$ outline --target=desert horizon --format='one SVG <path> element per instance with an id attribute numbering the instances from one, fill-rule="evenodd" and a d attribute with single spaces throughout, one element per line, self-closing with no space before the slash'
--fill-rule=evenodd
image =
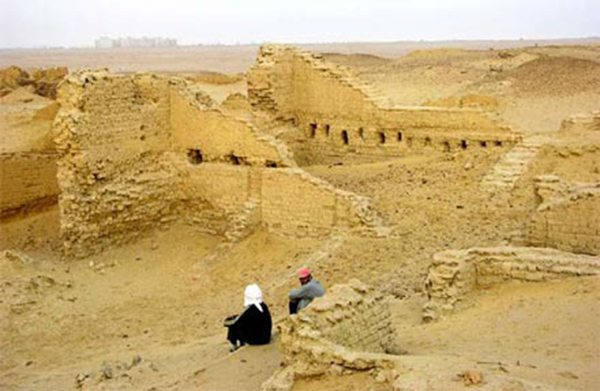
<path id="1" fill-rule="evenodd" d="M 227 73 L 242 73 L 251 66 L 261 44 L 249 44 L 213 45 L 184 45 L 167 48 L 118 48 L 104 49 L 90 48 L 0 49 L 0 67 L 17 66 L 29 69 L 38 67 L 65 66 L 73 69 L 105 67 L 118 72 L 153 71 L 160 72 L 198 72 L 203 71 Z M 288 44 L 320 53 L 365 54 L 394 59 L 399 58 L 413 50 L 441 48 L 458 48 L 474 50 L 501 49 L 524 47 L 563 45 L 600 45 L 600 37 L 582 38 L 525 40 L 475 40 L 429 41 L 363 42 L 319 43 Z M 128 55 L 135 56 L 127 60 Z"/>

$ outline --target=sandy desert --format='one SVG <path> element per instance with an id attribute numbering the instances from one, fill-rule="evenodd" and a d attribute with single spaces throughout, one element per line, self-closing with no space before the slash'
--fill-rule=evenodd
<path id="1" fill-rule="evenodd" d="M 0 351 L 0 390 L 349 390 L 597 390 L 600 377 L 600 40 L 564 41 L 489 41 L 186 47 L 167 49 L 68 49 L 0 50 Z M 245 285 L 258 282 L 275 321 L 272 343 L 229 352 L 223 318 L 241 309 Z M 298 285 L 296 272 L 307 266 L 328 291 L 301 315 L 287 316 L 287 292 Z"/>

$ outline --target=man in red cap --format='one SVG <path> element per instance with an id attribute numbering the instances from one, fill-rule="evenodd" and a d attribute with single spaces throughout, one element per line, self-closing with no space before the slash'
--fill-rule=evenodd
<path id="1" fill-rule="evenodd" d="M 289 294 L 289 308 L 290 314 L 295 314 L 310 304 L 314 298 L 323 296 L 325 292 L 324 288 L 318 281 L 313 279 L 310 270 L 307 268 L 302 268 L 298 274 L 301 285 L 298 289 L 292 290 Z"/>

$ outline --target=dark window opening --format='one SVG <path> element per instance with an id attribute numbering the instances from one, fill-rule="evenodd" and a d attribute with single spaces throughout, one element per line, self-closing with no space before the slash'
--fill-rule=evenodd
<path id="1" fill-rule="evenodd" d="M 240 157 L 237 156 L 232 153 L 231 154 L 227 156 L 231 164 L 236 165 L 240 165 L 241 163 L 241 161 Z"/>
<path id="2" fill-rule="evenodd" d="M 408 137 L 407 140 L 407 146 L 411 147 L 412 145 L 413 139 L 412 137 Z"/>
<path id="3" fill-rule="evenodd" d="M 483 147 L 487 147 L 487 142 L 485 141 L 480 141 L 480 146 Z"/>
<path id="4" fill-rule="evenodd" d="M 379 142 L 380 144 L 384 144 L 386 141 L 386 136 L 384 132 L 378 132 L 379 138 Z"/>
<path id="5" fill-rule="evenodd" d="M 330 130 L 331 128 L 329 124 L 326 124 L 325 127 L 325 134 L 328 138 L 330 135 Z"/>
<path id="6" fill-rule="evenodd" d="M 143 123 L 141 126 L 140 124 L 140 131 L 143 132 L 145 131 L 146 127 Z M 146 137 L 146 136 L 147 135 L 143 134 L 138 138 L 142 141 L 145 141 Z"/>
<path id="7" fill-rule="evenodd" d="M 318 125 L 316 123 L 312 123 L 310 124 L 309 135 L 312 139 L 313 138 L 316 136 L 316 133 Z"/>
<path id="8" fill-rule="evenodd" d="M 398 132 L 397 135 L 397 141 L 400 142 L 402 141 L 403 137 L 402 132 Z"/>
<path id="9" fill-rule="evenodd" d="M 200 149 L 191 149 L 187 151 L 187 156 L 190 163 L 196 165 L 201 164 L 203 161 L 203 157 L 202 153 Z"/>
<path id="10" fill-rule="evenodd" d="M 273 161 L 267 160 L 266 159 L 265 165 L 266 167 L 271 168 L 277 168 L 277 163 Z"/>
<path id="11" fill-rule="evenodd" d="M 364 130 L 362 127 L 358 129 L 358 134 L 361 140 L 364 140 Z"/>
<path id="12" fill-rule="evenodd" d="M 501 147 L 502 145 L 502 141 L 496 141 L 495 144 L 496 146 Z"/>
<path id="13" fill-rule="evenodd" d="M 444 141 L 446 142 L 443 142 L 443 151 L 446 152 L 450 152 L 451 150 L 450 143 L 448 141 Z"/>
<path id="14" fill-rule="evenodd" d="M 427 146 L 431 146 L 431 139 L 430 137 L 426 137 L 424 140 L 424 145 Z"/>
<path id="15" fill-rule="evenodd" d="M 348 133 L 345 129 L 343 132 L 342 130 L 341 136 L 342 140 L 345 145 L 347 145 L 349 144 L 349 140 Z"/>
<path id="16" fill-rule="evenodd" d="M 460 145 L 462 149 L 467 149 L 467 141 L 465 140 L 461 140 L 461 141 Z"/>

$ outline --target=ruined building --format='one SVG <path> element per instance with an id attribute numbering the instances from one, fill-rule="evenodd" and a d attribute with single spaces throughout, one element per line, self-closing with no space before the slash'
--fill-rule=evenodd
<path id="1" fill-rule="evenodd" d="M 27 115 L 40 128 L 52 133 L 54 142 L 36 140 L 26 147 L 1 149 L 0 156 L 3 183 L 0 201 L 0 218 L 13 216 L 25 208 L 59 202 L 62 247 L 65 258 L 82 258 L 140 238 L 148 231 L 175 223 L 225 238 L 224 243 L 231 246 L 259 227 L 283 236 L 324 238 L 341 233 L 403 240 L 373 207 L 369 198 L 341 189 L 303 169 L 306 165 L 336 162 L 351 163 L 435 152 L 451 158 L 474 151 L 493 151 L 499 161 L 479 178 L 490 209 L 507 207 L 504 203 L 533 160 L 541 159 L 575 159 L 600 152 L 599 113 L 565 120 L 561 133 L 579 133 L 581 145 L 545 145 L 543 141 L 518 135 L 493 112 L 470 108 L 416 107 L 395 106 L 346 68 L 325 62 L 320 56 L 287 46 L 261 46 L 255 66 L 247 73 L 247 97 L 235 93 L 219 105 L 189 79 L 149 74 L 116 74 L 103 70 L 83 70 L 68 75 L 58 88 L 57 101 L 26 96 L 30 104 Z M 515 235 L 494 246 L 447 250 L 434 255 L 423 289 L 429 298 L 423 309 L 424 320 L 434 320 L 453 310 L 471 292 L 482 286 L 511 280 L 534 281 L 600 274 L 600 182 L 593 176 L 576 179 L 538 172 L 526 184 L 532 201 Z M 419 364 L 415 359 L 389 354 L 395 351 L 391 314 L 383 294 L 355 280 L 336 286 L 304 312 L 280 323 L 283 366 L 264 386 L 265 390 L 289 390 L 298 377 L 365 371 L 397 390 L 405 389 L 397 374 Z M 17 107 L 5 109 L 18 122 Z M 3 98 L 20 99 L 15 91 Z M 26 169 L 39 177 L 20 175 Z"/>
<path id="2" fill-rule="evenodd" d="M 67 255 L 84 256 L 114 244 L 132 240 L 149 228 L 177 220 L 211 233 L 222 234 L 234 239 L 256 226 L 263 226 L 274 232 L 296 236 L 326 235 L 336 229 L 360 229 L 380 236 L 389 231 L 380 217 L 371 208 L 368 199 L 336 188 L 302 170 L 292 155 L 315 156 L 353 155 L 358 156 L 394 156 L 410 153 L 411 149 L 432 148 L 443 150 L 459 150 L 475 147 L 501 148 L 510 146 L 519 138 L 489 113 L 477 110 L 410 107 L 391 107 L 375 97 L 346 70 L 327 64 L 314 55 L 288 47 L 264 46 L 248 76 L 248 98 L 254 109 L 267 114 L 275 121 L 284 121 L 295 125 L 297 136 L 291 147 L 246 119 L 224 111 L 186 80 L 147 74 L 117 75 L 104 71 L 82 71 L 70 75 L 61 86 L 58 99 L 61 109 L 55 121 L 54 134 L 60 155 L 58 177 L 60 188 L 61 229 Z"/>
<path id="3" fill-rule="evenodd" d="M 248 98 L 254 108 L 268 112 L 279 119 L 293 123 L 300 131 L 300 142 L 293 148 L 303 155 L 311 157 L 350 155 L 358 156 L 402 156 L 414 149 L 428 149 L 448 152 L 473 148 L 499 148 L 512 146 L 518 139 L 514 132 L 491 113 L 476 109 L 454 109 L 430 107 L 398 107 L 390 104 L 370 86 L 359 80 L 346 68 L 325 62 L 317 55 L 290 47 L 268 45 L 261 48 L 256 64 L 250 71 L 248 77 Z"/>
<path id="4" fill-rule="evenodd" d="M 150 75 L 121 76 L 101 71 L 86 71 L 72 74 L 62 85 L 59 96 L 61 107 L 54 127 L 55 137 L 60 154 L 58 176 L 60 188 L 61 229 L 67 255 L 82 256 L 99 251 L 107 246 L 132 240 L 148 229 L 177 220 L 214 234 L 240 233 L 259 225 L 283 234 L 296 235 L 325 235 L 337 228 L 363 227 L 376 230 L 384 227 L 379 217 L 371 210 L 367 199 L 338 189 L 298 168 L 285 144 L 246 121 L 226 114 L 212 103 L 209 97 L 181 80 Z"/>

